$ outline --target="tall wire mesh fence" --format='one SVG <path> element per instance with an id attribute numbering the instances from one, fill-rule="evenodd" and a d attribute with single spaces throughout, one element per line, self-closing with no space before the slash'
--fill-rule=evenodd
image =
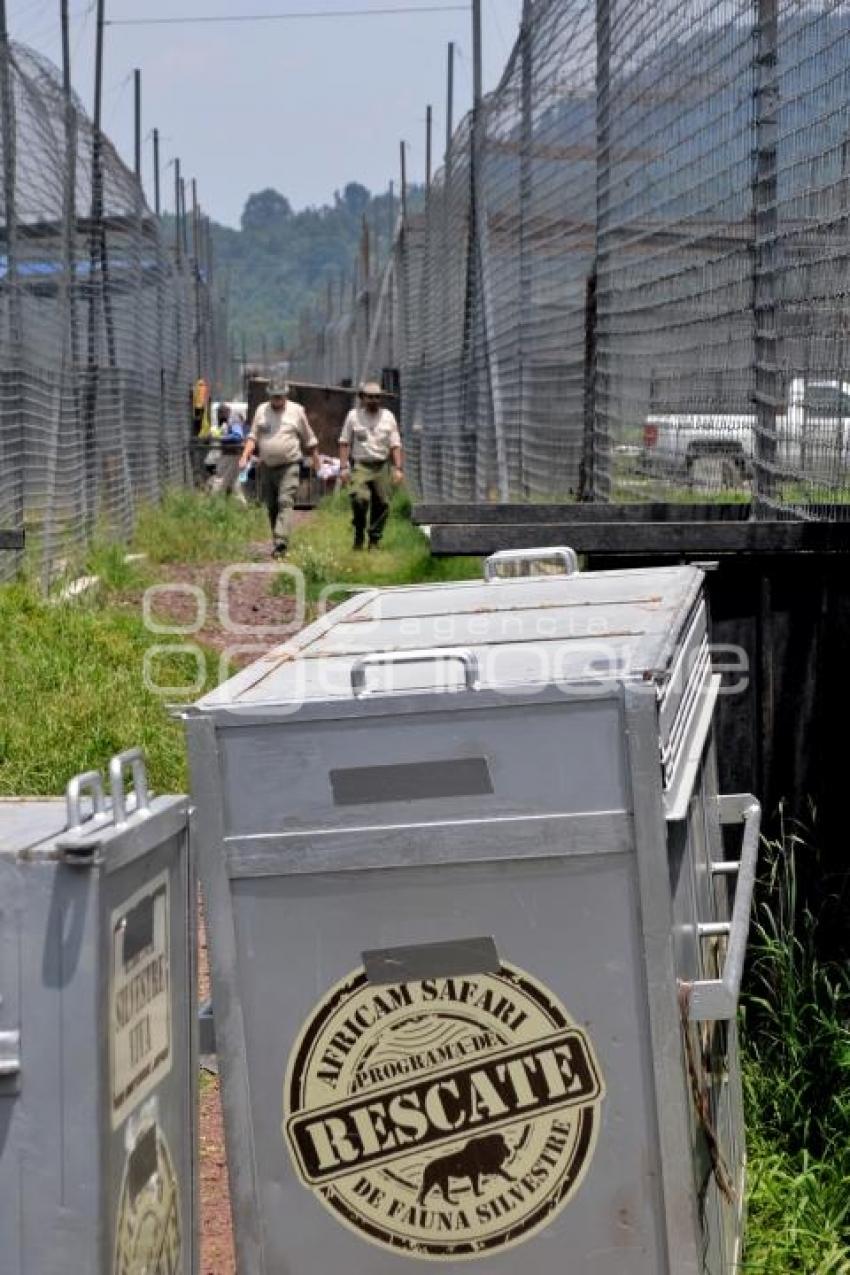
<path id="1" fill-rule="evenodd" d="M 0 153 L 2 160 L 0 287 L 0 530 L 24 530 L 30 567 L 47 584 L 61 561 L 72 561 L 97 533 L 129 537 L 139 504 L 156 501 L 168 485 L 189 479 L 193 381 L 201 375 L 214 384 L 227 358 L 224 306 L 217 301 L 210 254 L 196 244 L 166 243 L 162 225 L 146 205 L 139 181 L 123 164 L 108 139 L 96 133 L 77 100 L 65 94 L 56 70 L 28 48 L 0 44 Z M 0 552 L 0 579 L 10 577 L 21 565 L 20 553 Z"/>
<path id="2" fill-rule="evenodd" d="M 299 358 L 322 343 L 329 378 L 353 378 L 387 365 L 400 367 L 408 466 L 423 497 L 442 500 L 539 499 L 751 501 L 757 517 L 840 518 L 850 502 L 850 1 L 834 0 L 526 0 L 523 26 L 499 86 L 463 121 L 429 193 L 426 210 L 402 225 L 393 253 L 392 324 L 378 307 L 383 335 L 344 344 L 362 314 L 345 306 L 329 321 L 305 320 Z"/>

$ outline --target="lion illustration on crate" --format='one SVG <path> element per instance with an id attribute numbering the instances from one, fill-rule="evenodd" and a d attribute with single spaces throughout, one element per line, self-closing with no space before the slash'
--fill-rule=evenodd
<path id="1" fill-rule="evenodd" d="M 418 1199 L 420 1204 L 424 1204 L 428 1195 L 437 1187 L 447 1203 L 453 1204 L 450 1188 L 452 1179 L 469 1179 L 475 1196 L 481 1195 L 480 1183 L 483 1177 L 496 1175 L 510 1182 L 514 1180 L 504 1167 L 513 1154 L 502 1134 L 495 1133 L 472 1139 L 456 1152 L 435 1158 L 424 1169 Z"/>

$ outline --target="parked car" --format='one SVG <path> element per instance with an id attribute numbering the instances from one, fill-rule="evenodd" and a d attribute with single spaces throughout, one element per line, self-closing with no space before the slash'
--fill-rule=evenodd
<path id="1" fill-rule="evenodd" d="M 641 467 L 645 472 L 683 479 L 699 487 L 739 486 L 750 478 L 756 450 L 756 413 L 727 413 L 721 411 L 698 413 L 651 413 L 644 421 Z M 789 379 L 784 410 L 776 416 L 776 448 L 774 462 L 780 471 L 825 479 L 850 467 L 850 382 L 798 376 Z"/>

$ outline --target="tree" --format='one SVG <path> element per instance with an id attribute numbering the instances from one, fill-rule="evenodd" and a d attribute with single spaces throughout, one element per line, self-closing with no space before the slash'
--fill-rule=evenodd
<path id="1" fill-rule="evenodd" d="M 246 202 L 241 219 L 242 230 L 248 233 L 274 229 L 289 220 L 293 215 L 291 206 L 284 196 L 272 188 L 267 188 L 261 191 L 251 194 Z"/>
<path id="2" fill-rule="evenodd" d="M 343 194 L 343 201 L 348 212 L 355 217 L 361 217 L 369 204 L 371 196 L 367 188 L 357 182 L 351 182 L 346 185 Z"/>
<path id="3" fill-rule="evenodd" d="M 364 214 L 381 229 L 383 254 L 386 250 L 388 195 L 371 197 L 363 185 L 353 182 L 334 195 L 333 203 L 293 212 L 284 196 L 274 189 L 261 190 L 247 198 L 240 230 L 213 225 L 214 252 L 223 272 L 230 277 L 229 316 L 238 343 L 244 333 L 250 355 L 258 352 L 263 338 L 274 345 L 273 334 L 279 333 L 290 341 L 296 338 L 299 313 L 306 307 L 317 307 L 324 313 L 328 296 L 328 281 L 332 281 L 335 297 L 339 296 L 341 281 L 361 257 Z M 411 185 L 407 194 L 412 213 L 422 206 L 425 193 Z M 350 296 L 350 286 L 346 285 L 346 304 Z"/>

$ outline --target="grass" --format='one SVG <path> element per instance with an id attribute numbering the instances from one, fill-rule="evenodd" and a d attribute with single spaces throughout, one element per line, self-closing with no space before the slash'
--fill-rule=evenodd
<path id="1" fill-rule="evenodd" d="M 159 694 L 144 683 L 145 656 L 153 644 L 170 640 L 152 636 L 144 624 L 138 599 L 143 588 L 156 580 L 156 566 L 164 563 L 240 560 L 250 542 L 267 537 L 267 522 L 261 509 L 183 489 L 169 491 L 160 506 L 141 509 L 132 546 L 120 545 L 101 532 L 75 570 L 100 577 L 98 589 L 76 601 L 52 606 L 41 596 L 34 577 L 0 589 L 0 666 L 2 670 L 3 712 L 0 722 L 0 796 L 59 794 L 73 775 L 92 768 L 103 770 L 114 753 L 139 744 L 145 751 L 151 785 L 159 791 L 184 792 L 188 783 L 181 725 L 170 717 L 165 705 L 180 696 Z M 151 676 L 160 686 L 192 684 L 196 666 L 191 655 L 157 654 Z M 147 554 L 144 562 L 126 562 L 128 551 Z M 209 667 L 218 668 L 217 656 L 210 658 Z"/>
<path id="2" fill-rule="evenodd" d="M 427 537 L 409 520 L 410 502 L 405 492 L 396 496 L 382 544 L 377 551 L 353 552 L 350 504 L 344 493 L 325 500 L 310 520 L 295 531 L 288 560 L 304 573 L 308 599 L 315 602 L 325 590 L 398 585 L 421 583 L 440 583 L 481 577 L 481 560 L 473 557 L 432 558 Z M 291 580 L 283 575 L 274 584 L 279 591 L 286 591 L 292 587 Z"/>
<path id="3" fill-rule="evenodd" d="M 150 569 L 145 561 L 127 561 L 129 551 L 125 545 L 116 543 L 100 535 L 90 548 L 85 561 L 84 573 L 98 577 L 100 589 L 108 593 L 129 592 L 144 588 L 150 579 Z"/>
<path id="4" fill-rule="evenodd" d="M 642 475 L 632 471 L 615 469 L 612 485 L 611 502 L 619 504 L 633 504 L 645 502 L 658 502 L 689 505 L 694 504 L 706 505 L 749 504 L 752 500 L 752 490 L 749 484 L 732 487 L 710 488 L 684 483 L 677 483 L 670 477 Z"/>
<path id="5" fill-rule="evenodd" d="M 775 499 L 784 504 L 811 504 L 844 505 L 850 503 L 850 491 L 849 487 L 829 484 L 820 484 L 815 479 L 810 482 L 794 482 L 781 484 L 775 494 Z"/>
<path id="6" fill-rule="evenodd" d="M 820 872 L 818 857 L 798 834 L 788 833 L 765 850 L 766 869 L 751 935 L 748 987 L 744 1002 L 744 1087 L 749 1149 L 748 1228 L 744 1270 L 750 1275 L 844 1275 L 850 1274 L 850 972 L 845 960 L 823 958 L 824 938 L 836 916 L 847 915 L 842 891 Z M 810 887 L 800 882 L 800 860 L 805 862 Z"/>
<path id="7" fill-rule="evenodd" d="M 0 796 L 61 794 L 71 776 L 87 769 L 104 769 L 111 755 L 137 744 L 145 750 L 151 784 L 159 791 L 185 792 L 187 782 L 182 727 L 168 716 L 163 699 L 144 685 L 143 673 L 145 654 L 153 640 L 138 615 L 128 610 L 101 605 L 95 599 L 51 607 L 26 583 L 0 588 L 0 665 L 2 669 L 3 711 L 0 721 Z M 194 664 L 186 655 L 159 658 L 154 675 L 159 684 L 184 684 L 192 679 Z"/>
<path id="8" fill-rule="evenodd" d="M 200 492 L 176 487 L 168 492 L 160 505 L 144 507 L 139 514 L 133 548 L 137 551 L 146 553 L 151 564 L 239 561 L 250 542 L 268 540 L 268 523 L 264 510 L 256 504 L 244 505 L 222 496 L 212 497 Z"/>

